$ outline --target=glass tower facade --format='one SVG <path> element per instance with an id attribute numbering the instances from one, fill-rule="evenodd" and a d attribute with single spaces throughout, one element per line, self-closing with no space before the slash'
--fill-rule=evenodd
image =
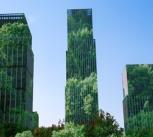
<path id="1" fill-rule="evenodd" d="M 143 64 L 141 65 L 127 65 L 125 70 L 123 74 L 123 94 L 124 98 L 123 103 L 124 119 L 125 131 L 127 133 L 144 129 L 148 129 L 153 128 L 153 83 L 153 65 Z"/>
<path id="2" fill-rule="evenodd" d="M 33 69 L 34 57 L 32 49 L 32 37 L 25 17 L 24 14 L 0 14 L 0 46 L 1 50 L 0 55 L 0 83 L 1 81 L 0 90 L 0 121 L 3 123 L 13 123 L 21 125 L 24 127 L 32 128 L 36 126 L 38 126 L 38 117 L 37 113 L 33 112 Z"/>
<path id="3" fill-rule="evenodd" d="M 66 121 L 68 122 L 81 123 L 88 123 L 93 122 L 95 118 L 98 111 L 98 101 L 97 80 L 96 55 L 95 39 L 93 38 L 92 21 L 92 9 L 69 9 L 67 12 L 67 16 L 68 38 L 68 48 L 66 52 L 66 80 L 65 97 L 66 103 L 65 102 L 66 117 Z"/>

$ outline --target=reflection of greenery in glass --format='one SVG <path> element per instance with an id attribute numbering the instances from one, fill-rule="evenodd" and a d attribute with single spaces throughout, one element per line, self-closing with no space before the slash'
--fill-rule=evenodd
<path id="1" fill-rule="evenodd" d="M 127 102 L 127 113 L 125 118 L 125 122 L 126 132 L 131 132 L 129 131 L 151 128 L 153 127 L 153 91 L 153 65 L 128 65 L 127 68 L 128 86 L 128 92 L 129 94 L 125 97 L 124 101 L 125 105 Z"/>

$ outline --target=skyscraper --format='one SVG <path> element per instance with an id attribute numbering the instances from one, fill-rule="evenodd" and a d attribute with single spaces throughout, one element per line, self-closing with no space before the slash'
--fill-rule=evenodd
<path id="1" fill-rule="evenodd" d="M 21 125 L 24 127 L 32 128 L 36 126 L 38 126 L 38 114 L 33 112 L 33 67 L 34 57 L 32 49 L 32 38 L 26 19 L 24 14 L 0 14 L 0 83 L 1 81 L 0 90 L 0 122 L 3 123 L 13 123 Z"/>
<path id="2" fill-rule="evenodd" d="M 123 94 L 124 98 L 123 103 L 124 116 L 125 132 L 127 133 L 135 131 L 139 131 L 143 129 L 148 129 L 153 128 L 153 83 L 153 65 L 144 64 L 142 65 L 127 65 L 125 70 L 123 74 Z"/>
<path id="3" fill-rule="evenodd" d="M 93 38 L 92 17 L 92 9 L 69 9 L 67 12 L 67 16 L 68 38 L 68 48 L 66 52 L 66 81 L 65 96 L 66 104 L 65 102 L 66 116 L 66 121 L 68 122 L 70 121 L 76 123 L 88 123 L 93 122 L 96 115 L 98 111 L 98 100 L 97 77 L 96 58 L 96 54 L 95 39 Z"/>

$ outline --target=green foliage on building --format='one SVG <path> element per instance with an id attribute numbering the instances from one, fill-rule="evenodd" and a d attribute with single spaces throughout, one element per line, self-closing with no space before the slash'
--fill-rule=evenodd
<path id="1" fill-rule="evenodd" d="M 75 33 L 81 29 L 88 28 L 90 30 L 92 30 L 92 20 L 91 16 L 92 12 L 91 9 L 83 9 L 77 10 L 77 9 L 75 10 L 72 9 L 68 10 L 68 32 L 69 34 L 74 32 Z"/>
<path id="2" fill-rule="evenodd" d="M 25 45 L 25 46 L 29 46 L 30 45 L 29 42 L 32 42 L 27 39 L 31 39 L 31 35 L 27 24 L 22 23 L 18 22 L 14 22 L 16 23 L 7 23 L 3 25 L 2 26 L 0 29 L 0 34 L 1 38 L 0 36 L 1 40 L 0 45 L 4 47 L 4 48 L 8 45 L 15 47 L 17 46 L 21 46 L 21 43 Z"/>
<path id="3" fill-rule="evenodd" d="M 30 45 L 25 43 L 29 42 L 29 40 L 27 40 L 29 33 L 28 26 L 22 23 L 16 23 L 10 24 L 12 23 L 6 23 L 0 27 L 0 77 L 1 75 L 0 82 L 0 88 L 2 92 L 6 91 L 9 92 L 11 90 L 12 86 L 12 77 L 8 75 L 5 67 L 10 67 L 16 64 L 13 64 L 12 60 L 12 56 L 9 56 L 9 53 L 6 51 L 8 47 L 13 47 L 15 51 L 16 46 L 21 46 L 21 42 L 25 44 L 26 45 Z M 10 52 L 12 52 L 11 50 Z"/>
<path id="4" fill-rule="evenodd" d="M 152 95 L 153 87 L 153 65 L 145 64 L 143 65 L 129 65 L 127 68 L 128 84 L 129 91 L 129 95 L 132 95 L 141 96 L 148 95 L 146 96 Z"/>
<path id="5" fill-rule="evenodd" d="M 68 10 L 68 49 L 66 53 L 66 75 L 67 79 L 65 91 L 66 105 L 66 120 L 67 122 L 82 123 L 88 123 L 93 122 L 95 117 L 98 112 L 98 101 L 97 84 L 96 55 L 95 40 L 93 39 L 92 24 L 92 13 L 91 9 L 82 9 L 80 10 Z"/>
<path id="6" fill-rule="evenodd" d="M 82 80 L 82 79 L 71 78 L 67 80 L 66 89 L 66 107 L 67 117 L 70 121 L 73 120 L 73 122 L 78 122 L 76 121 L 80 120 L 80 122 L 85 120 L 86 121 L 90 121 L 90 120 L 95 118 L 96 116 L 94 112 L 95 112 L 95 108 L 99 108 L 98 107 L 96 102 L 94 102 L 94 97 L 98 96 L 97 95 L 97 77 L 95 73 L 91 73 L 91 75 Z M 74 94 L 75 92 L 75 96 L 74 98 Z M 78 112 L 79 110 L 79 114 Z"/>
<path id="7" fill-rule="evenodd" d="M 4 16 L 9 16 L 9 20 L 1 20 L 0 33 L 0 122 L 2 123 L 6 123 L 15 124 L 25 128 L 30 128 L 30 129 L 34 128 L 38 126 L 38 114 L 37 116 L 32 112 L 33 90 L 33 60 L 32 43 L 32 39 L 30 31 L 27 23 L 25 18 L 23 14 L 19 15 L 18 14 L 13 16 L 12 14 L 10 15 L 6 15 Z"/>
<path id="8" fill-rule="evenodd" d="M 129 118 L 127 122 L 128 122 L 127 127 L 128 125 L 127 130 L 127 134 L 131 134 L 130 135 L 134 133 L 138 135 L 138 134 L 142 133 L 141 134 L 144 132 L 146 134 L 147 132 L 147 134 L 149 133 L 152 128 L 153 130 L 153 111 L 149 112 L 147 112 L 141 111 L 143 112 L 139 112 L 138 114 L 134 116 Z M 142 132 L 141 132 L 139 131 L 144 131 Z"/>
<path id="9" fill-rule="evenodd" d="M 153 128 L 153 84 L 153 65 L 147 65 L 128 65 L 127 68 L 128 89 L 128 94 L 129 95 L 125 96 L 123 103 L 124 103 L 124 112 L 125 128 L 126 134 L 136 133 L 137 134 L 141 131 L 149 130 Z"/>

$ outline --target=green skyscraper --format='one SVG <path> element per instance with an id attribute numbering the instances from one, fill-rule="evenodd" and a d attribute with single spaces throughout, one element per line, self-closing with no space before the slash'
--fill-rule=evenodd
<path id="1" fill-rule="evenodd" d="M 16 13 L 18 14 L 0 14 L 0 123 L 8 123 L 17 124 L 24 127 L 29 128 L 33 128 L 37 126 L 38 126 L 38 114 L 33 112 L 33 69 L 34 57 L 32 49 L 32 38 L 26 19 L 24 14 L 20 14 Z"/>
<path id="2" fill-rule="evenodd" d="M 86 124 L 93 122 L 95 118 L 98 111 L 98 100 L 97 77 L 96 58 L 96 54 L 95 39 L 93 39 L 92 20 L 92 9 L 70 9 L 67 11 L 68 39 L 68 49 L 66 52 L 66 79 L 65 98 L 66 102 L 65 106 L 66 112 L 66 122 L 83 123 L 88 123 Z"/>

